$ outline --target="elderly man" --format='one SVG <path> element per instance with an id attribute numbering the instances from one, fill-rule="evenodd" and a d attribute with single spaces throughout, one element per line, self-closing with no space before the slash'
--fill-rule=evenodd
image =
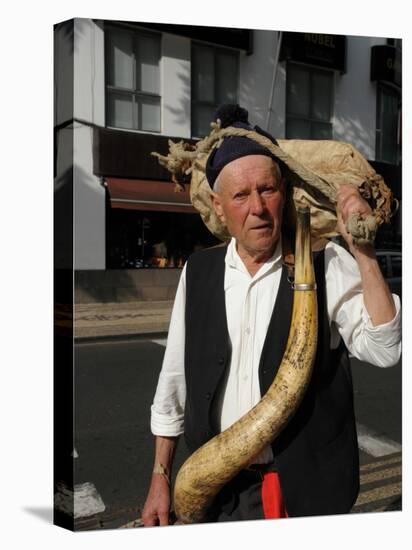
<path id="1" fill-rule="evenodd" d="M 171 502 L 170 477 L 175 449 L 179 436 L 184 433 L 189 449 L 193 451 L 219 432 L 229 427 L 256 404 L 272 382 L 284 351 L 289 329 L 293 294 L 282 258 L 282 214 L 285 201 L 285 182 L 278 164 L 266 148 L 244 137 L 230 137 L 210 155 L 206 170 L 214 209 L 232 237 L 230 244 L 194 253 L 182 271 L 174 305 L 164 360 L 152 408 L 151 429 L 156 438 L 154 468 L 143 515 L 144 526 L 168 525 Z M 391 294 L 380 271 L 372 245 L 355 246 L 345 228 L 345 222 L 352 213 L 369 214 L 370 208 L 353 186 L 342 186 L 339 191 L 337 208 L 339 228 L 351 253 L 332 242 L 315 255 L 319 323 L 318 348 L 312 379 L 301 405 L 280 436 L 222 490 L 209 511 L 207 521 L 222 521 L 345 513 L 354 505 L 359 489 L 358 451 L 353 405 L 353 393 L 347 349 L 358 359 L 383 367 L 395 364 L 400 357 L 400 298 Z M 244 128 L 251 128 L 245 117 L 230 124 Z"/>

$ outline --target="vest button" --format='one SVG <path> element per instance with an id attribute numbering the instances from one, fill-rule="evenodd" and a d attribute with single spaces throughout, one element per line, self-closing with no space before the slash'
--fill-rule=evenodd
<path id="1" fill-rule="evenodd" d="M 211 396 L 211 394 L 209 391 L 206 395 L 206 399 L 209 400 L 210 400 Z"/>
<path id="2" fill-rule="evenodd" d="M 225 361 L 224 358 L 225 357 L 220 357 L 218 360 L 218 364 L 221 365 L 223 365 Z"/>

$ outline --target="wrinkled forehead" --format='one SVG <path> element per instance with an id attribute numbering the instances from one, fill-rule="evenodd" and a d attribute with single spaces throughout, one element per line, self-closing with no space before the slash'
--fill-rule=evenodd
<path id="1" fill-rule="evenodd" d="M 218 177 L 219 187 L 226 184 L 233 184 L 237 183 L 248 184 L 265 183 L 269 182 L 279 183 L 281 179 L 281 174 L 278 164 L 270 157 L 262 155 L 248 155 L 232 161 L 225 166 L 221 171 Z"/>

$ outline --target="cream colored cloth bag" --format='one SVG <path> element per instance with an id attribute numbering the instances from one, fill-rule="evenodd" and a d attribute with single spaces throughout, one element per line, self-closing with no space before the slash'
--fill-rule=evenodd
<path id="1" fill-rule="evenodd" d="M 319 242 L 338 235 L 336 209 L 336 193 L 341 184 L 351 184 L 357 187 L 362 195 L 369 203 L 374 214 L 364 220 L 354 215 L 348 222 L 347 228 L 357 242 L 373 242 L 378 224 L 389 223 L 392 213 L 394 202 L 392 193 L 383 180 L 361 154 L 351 144 L 330 140 L 279 140 L 274 145 L 269 139 L 254 131 L 231 127 L 221 129 L 219 123 L 212 123 L 212 130 L 209 136 L 193 145 L 181 142 L 175 143 L 169 140 L 169 154 L 165 156 L 155 153 L 160 163 L 170 171 L 178 189 L 185 177 L 191 174 L 190 187 L 190 195 L 193 206 L 197 209 L 209 230 L 218 238 L 223 241 L 230 238 L 226 228 L 215 214 L 210 197 L 210 189 L 205 172 L 207 158 L 214 147 L 218 147 L 224 138 L 231 135 L 243 136 L 254 140 L 267 147 L 280 162 L 282 173 L 286 178 L 288 191 L 286 214 L 286 223 L 294 227 L 294 210 L 296 205 L 310 207 L 312 233 L 314 240 Z"/>

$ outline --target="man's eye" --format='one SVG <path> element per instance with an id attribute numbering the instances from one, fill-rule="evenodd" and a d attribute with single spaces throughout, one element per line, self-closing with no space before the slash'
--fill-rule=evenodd
<path id="1" fill-rule="evenodd" d="M 246 193 L 237 193 L 234 197 L 234 199 L 238 200 L 243 199 L 246 197 Z"/>

